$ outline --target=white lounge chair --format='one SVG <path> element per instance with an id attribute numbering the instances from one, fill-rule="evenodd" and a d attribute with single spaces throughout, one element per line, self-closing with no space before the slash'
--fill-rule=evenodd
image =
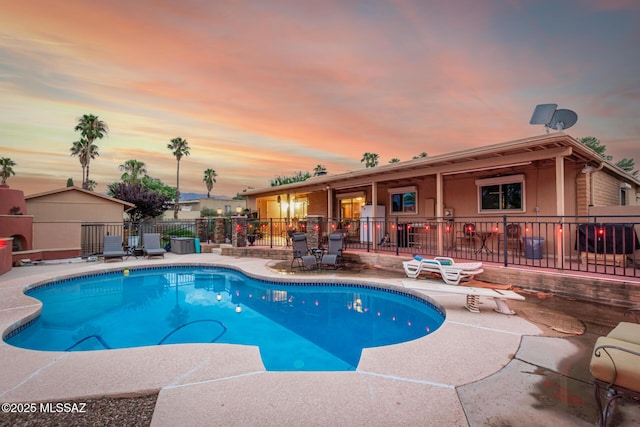
<path id="1" fill-rule="evenodd" d="M 416 279 L 421 273 L 434 273 L 440 275 L 443 281 L 449 285 L 457 285 L 464 280 L 471 280 L 474 276 L 483 272 L 482 262 L 462 263 L 456 263 L 452 258 L 444 257 L 436 257 L 432 259 L 415 256 L 413 260 L 403 262 L 403 266 L 406 274 L 410 278 Z"/>

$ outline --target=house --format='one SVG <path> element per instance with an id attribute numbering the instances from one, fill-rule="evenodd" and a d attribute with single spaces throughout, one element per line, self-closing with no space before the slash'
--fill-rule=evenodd
<path id="1" fill-rule="evenodd" d="M 202 198 L 190 200 L 181 200 L 179 204 L 178 219 L 182 220 L 198 218 L 202 216 L 202 211 L 207 210 L 218 215 L 233 215 L 238 214 L 244 211 L 246 207 L 246 201 L 242 199 L 236 199 L 226 196 L 215 196 L 208 198 Z M 167 220 L 172 219 L 174 214 L 173 205 L 163 213 L 163 218 Z"/>
<path id="2" fill-rule="evenodd" d="M 640 180 L 623 171 L 574 138 L 562 132 L 555 132 L 550 134 L 501 143 L 440 155 L 362 169 L 345 173 L 315 177 L 302 182 L 247 191 L 247 208 L 257 212 L 261 219 L 282 219 L 287 221 L 315 216 L 341 223 L 360 219 L 363 206 L 370 205 L 384 207 L 374 217 L 395 218 L 397 223 L 415 224 L 428 219 L 454 219 L 467 217 L 482 218 L 495 224 L 505 215 L 518 218 L 569 217 L 577 218 L 589 215 L 592 206 L 640 206 Z M 444 240 L 440 235 L 437 253 L 442 253 Z M 370 240 L 375 243 L 382 241 L 383 235 L 374 235 Z M 399 233 L 390 235 L 391 244 L 401 237 Z M 383 234 L 374 228 L 373 233 Z"/>
<path id="3" fill-rule="evenodd" d="M 133 204 L 98 193 L 72 186 L 65 188 L 27 196 L 25 197 L 26 209 L 33 218 L 33 235 L 32 250 L 30 254 L 16 254 L 22 258 L 41 259 L 56 259 L 82 255 L 86 255 L 88 248 L 83 249 L 83 245 L 91 245 L 93 252 L 102 250 L 102 236 L 109 234 L 122 234 L 123 214 L 129 209 L 134 208 Z M 83 235 L 85 224 L 100 225 L 98 234 L 94 235 L 97 227 L 91 227 L 92 235 Z"/>

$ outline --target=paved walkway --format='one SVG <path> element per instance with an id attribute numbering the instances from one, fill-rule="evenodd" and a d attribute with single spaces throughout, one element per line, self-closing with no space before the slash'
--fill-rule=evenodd
<path id="1" fill-rule="evenodd" d="M 540 426 L 563 425 L 593 425 L 597 417 L 587 362 L 596 337 L 607 332 L 621 316 L 620 311 L 600 307 L 606 322 L 585 322 L 588 332 L 579 336 L 559 333 L 546 337 L 553 314 L 562 311 L 530 295 L 527 302 L 508 304 L 523 314 L 542 313 L 545 322 L 533 324 L 523 315 L 509 316 L 493 312 L 493 301 L 483 299 L 479 315 L 463 309 L 465 296 L 433 293 L 432 297 L 447 310 L 447 319 L 443 326 L 427 337 L 402 344 L 364 350 L 356 372 L 266 372 L 256 347 L 220 344 L 212 345 L 196 344 L 71 353 L 30 351 L 0 343 L 0 402 L 57 401 L 109 395 L 128 396 L 160 391 L 152 423 L 156 426 L 193 425 L 432 425 L 455 426 L 515 425 Z M 163 259 L 48 265 L 15 268 L 0 278 L 0 330 L 5 331 L 38 315 L 40 303 L 22 293 L 25 286 L 67 275 L 146 265 L 202 263 L 235 267 L 249 273 L 282 279 L 283 275 L 268 268 L 269 260 L 227 257 L 214 254 L 168 255 Z M 614 425 L 631 426 L 640 424 L 640 410 L 637 405 L 618 405 Z M 382 286 L 402 286 L 403 277 L 374 279 Z M 319 274 L 305 274 L 304 278 L 340 279 L 340 272 L 323 272 Z M 347 280 L 358 281 L 363 279 L 350 273 Z"/>

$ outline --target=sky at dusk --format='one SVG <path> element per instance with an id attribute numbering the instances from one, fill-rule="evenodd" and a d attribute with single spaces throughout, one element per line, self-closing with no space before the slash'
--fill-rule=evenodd
<path id="1" fill-rule="evenodd" d="M 149 175 L 175 186 L 176 162 L 166 144 L 177 135 L 189 141 L 191 156 L 181 159 L 180 191 L 206 193 L 202 171 L 212 167 L 219 174 L 211 194 L 232 196 L 249 187 L 268 187 L 270 179 L 325 165 L 330 174 L 363 168 L 362 153 L 379 153 L 381 165 L 396 157 L 405 161 L 424 151 L 430 156 L 543 134 L 545 127 L 528 124 L 536 104 L 554 103 L 578 113 L 578 123 L 565 132 L 575 137 L 596 136 L 615 160 L 631 156 L 640 165 L 640 0 L 357 1 L 353 0 L 282 1 L 144 0 L 78 1 L 0 0 L 0 157 L 9 157 L 17 163 L 8 184 L 28 195 L 64 187 L 69 177 L 80 187 L 82 179 L 80 162 L 68 150 L 81 136 L 73 130 L 80 115 L 94 113 L 109 126 L 109 136 L 97 142 L 101 155 L 90 163 L 90 178 L 98 182 L 97 192 L 121 177 L 117 166 L 132 158 L 145 163 Z"/>

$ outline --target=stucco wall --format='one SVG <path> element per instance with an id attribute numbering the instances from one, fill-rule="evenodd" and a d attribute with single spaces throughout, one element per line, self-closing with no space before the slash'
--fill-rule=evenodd
<path id="1" fill-rule="evenodd" d="M 42 249 L 81 248 L 81 222 L 67 221 L 43 221 L 41 222 L 34 222 L 33 227 L 34 232 L 33 237 L 33 250 Z"/>
<path id="2" fill-rule="evenodd" d="M 29 213 L 34 216 L 34 222 L 67 221 L 100 222 L 121 222 L 123 218 L 123 206 L 122 204 L 78 191 L 67 191 L 60 193 L 56 193 L 32 199 L 26 201 L 27 208 Z"/>

